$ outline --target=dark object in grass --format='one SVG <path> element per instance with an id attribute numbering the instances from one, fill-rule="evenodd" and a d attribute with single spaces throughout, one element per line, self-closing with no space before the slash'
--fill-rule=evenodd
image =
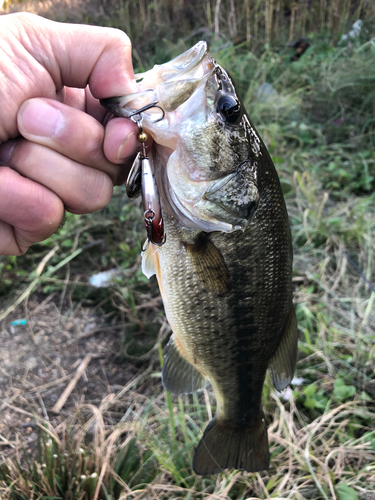
<path id="1" fill-rule="evenodd" d="M 303 55 L 310 45 L 309 39 L 302 37 L 292 43 L 288 46 L 296 49 L 296 51 L 295 55 L 290 58 L 291 62 L 298 61 L 301 56 Z"/>
<path id="2" fill-rule="evenodd" d="M 351 265 L 354 269 L 359 275 L 367 284 L 372 292 L 374 293 L 375 291 L 375 285 L 369 280 L 367 278 L 364 273 L 351 257 L 349 255 L 346 250 L 343 250 L 343 254 L 344 254 Z"/>

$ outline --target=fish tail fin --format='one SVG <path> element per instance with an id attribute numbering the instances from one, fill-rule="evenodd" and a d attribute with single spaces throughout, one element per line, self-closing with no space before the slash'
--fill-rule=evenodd
<path id="1" fill-rule="evenodd" d="M 253 472 L 269 469 L 269 453 L 267 431 L 263 412 L 261 412 L 258 418 L 248 426 L 240 427 L 231 427 L 228 422 L 218 420 L 215 416 L 208 425 L 200 442 L 195 453 L 193 464 L 193 468 L 196 474 L 201 475 L 213 474 L 218 473 L 227 468 L 233 468 Z"/>

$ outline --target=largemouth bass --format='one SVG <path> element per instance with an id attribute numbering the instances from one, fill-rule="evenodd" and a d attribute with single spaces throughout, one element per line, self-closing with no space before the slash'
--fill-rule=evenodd
<path id="1" fill-rule="evenodd" d="M 297 350 L 297 327 L 292 298 L 292 255 L 291 236 L 285 204 L 277 173 L 267 150 L 247 115 L 229 75 L 210 55 L 205 42 L 199 42 L 193 48 L 171 61 L 138 75 L 139 92 L 123 97 L 105 99 L 101 103 L 117 116 L 129 117 L 141 109 L 143 130 L 154 138 L 154 145 L 148 156 L 159 189 L 166 239 L 163 246 L 149 245 L 143 256 L 143 270 L 148 277 L 156 274 L 167 317 L 173 332 L 167 348 L 162 374 L 162 383 L 167 390 L 175 394 L 190 393 L 204 388 L 208 380 L 212 385 L 217 401 L 216 415 L 208 425 L 195 453 L 193 467 L 197 474 L 213 474 L 229 467 L 253 472 L 269 468 L 269 454 L 266 422 L 261 406 L 262 389 L 268 368 L 275 388 L 280 391 L 290 383 L 295 369 Z"/>

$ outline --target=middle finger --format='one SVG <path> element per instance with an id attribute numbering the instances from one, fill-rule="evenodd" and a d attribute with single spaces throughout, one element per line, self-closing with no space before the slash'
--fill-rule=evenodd
<path id="1" fill-rule="evenodd" d="M 50 189 L 59 197 L 70 212 L 78 214 L 93 212 L 102 208 L 109 203 L 113 189 L 113 183 L 108 174 L 98 169 L 81 164 L 45 146 L 22 139 L 13 140 L 14 146 L 8 151 L 9 155 L 2 163 L 12 168 L 23 176 L 36 182 Z"/>

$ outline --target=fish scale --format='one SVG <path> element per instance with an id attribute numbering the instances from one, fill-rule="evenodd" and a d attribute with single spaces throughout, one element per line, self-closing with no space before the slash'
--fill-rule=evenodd
<path id="1" fill-rule="evenodd" d="M 262 392 L 267 369 L 277 390 L 285 388 L 292 381 L 297 355 L 297 327 L 292 299 L 292 254 L 291 237 L 286 208 L 278 176 L 267 150 L 243 107 L 230 77 L 212 58 L 204 41 L 174 60 L 156 67 L 142 75 L 145 82 L 137 94 L 104 100 L 103 104 L 117 116 L 132 116 L 139 108 L 151 109 L 153 105 L 147 106 L 151 92 L 164 117 L 156 121 L 151 111 L 142 112 L 142 128 L 154 138 L 154 145 L 148 160 L 152 164 L 156 183 L 159 189 L 166 239 L 164 245 L 156 247 L 151 243 L 143 254 L 142 267 L 147 277 L 156 274 L 165 309 L 173 334 L 167 346 L 162 374 L 162 383 L 166 389 L 175 394 L 189 393 L 203 389 L 209 381 L 212 385 L 217 401 L 216 415 L 209 423 L 197 448 L 193 462 L 193 470 L 200 475 L 217 473 L 226 468 L 237 468 L 251 472 L 269 468 L 269 455 L 266 422 L 261 406 Z"/>

